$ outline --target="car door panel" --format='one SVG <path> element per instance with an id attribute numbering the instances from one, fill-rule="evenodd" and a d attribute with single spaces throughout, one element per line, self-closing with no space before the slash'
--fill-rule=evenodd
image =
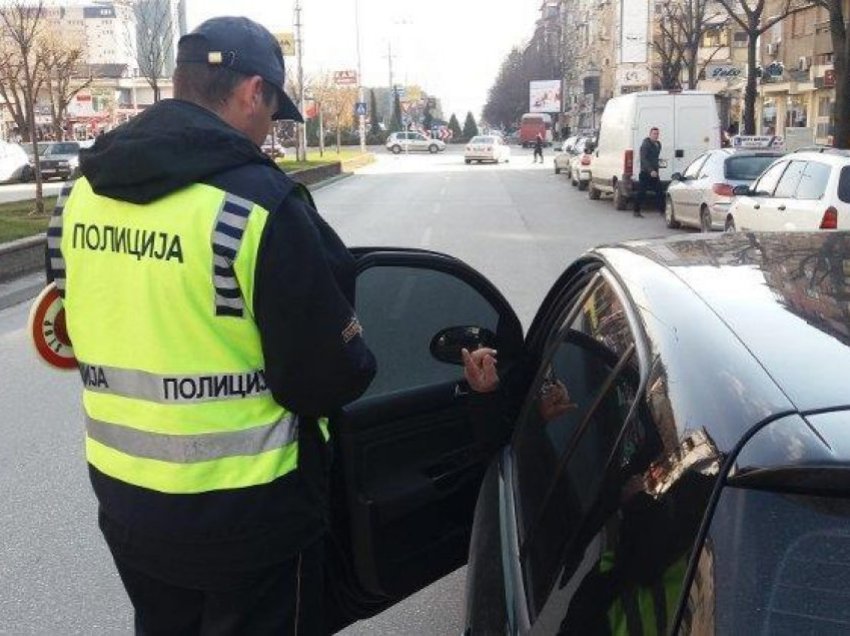
<path id="1" fill-rule="evenodd" d="M 351 576 L 334 584 L 345 598 L 357 599 L 346 608 L 346 617 L 336 627 L 374 613 L 465 563 L 475 501 L 489 459 L 475 436 L 469 417 L 469 388 L 463 380 L 462 366 L 436 361 L 429 351 L 433 335 L 442 328 L 473 325 L 492 330 L 499 353 L 499 373 L 506 373 L 521 355 L 523 343 L 521 325 L 505 299 L 485 278 L 455 258 L 423 250 L 354 249 L 358 261 L 357 310 L 366 341 L 377 357 L 378 374 L 366 394 L 330 419 L 335 457 L 332 473 L 332 525 L 334 538 L 350 563 Z"/>

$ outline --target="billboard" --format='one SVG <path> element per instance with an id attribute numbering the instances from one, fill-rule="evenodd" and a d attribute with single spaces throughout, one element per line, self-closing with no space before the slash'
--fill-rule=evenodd
<path id="1" fill-rule="evenodd" d="M 561 112 L 562 94 L 560 80 L 541 80 L 530 82 L 529 91 L 529 112 L 541 112 L 550 113 Z"/>
<path id="2" fill-rule="evenodd" d="M 620 27 L 621 41 L 621 57 L 620 62 L 625 63 L 642 64 L 647 62 L 648 46 L 648 27 L 650 21 L 648 0 L 621 0 L 621 23 Z"/>

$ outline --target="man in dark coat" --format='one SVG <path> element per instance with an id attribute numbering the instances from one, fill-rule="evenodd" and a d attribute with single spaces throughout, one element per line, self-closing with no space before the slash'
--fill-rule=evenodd
<path id="1" fill-rule="evenodd" d="M 663 211 L 663 193 L 659 178 L 661 144 L 659 140 L 660 130 L 656 127 L 652 127 L 649 132 L 649 136 L 643 140 L 640 150 L 640 166 L 638 190 L 634 205 L 634 217 L 642 217 L 641 209 L 647 190 L 650 189 L 654 191 L 658 209 Z"/>

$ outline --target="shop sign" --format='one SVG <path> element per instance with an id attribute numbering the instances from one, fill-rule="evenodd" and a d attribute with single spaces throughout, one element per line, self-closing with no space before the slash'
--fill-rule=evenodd
<path id="1" fill-rule="evenodd" d="M 743 75 L 743 69 L 738 66 L 730 64 L 711 64 L 706 69 L 706 78 L 710 80 L 728 80 L 735 79 Z"/>

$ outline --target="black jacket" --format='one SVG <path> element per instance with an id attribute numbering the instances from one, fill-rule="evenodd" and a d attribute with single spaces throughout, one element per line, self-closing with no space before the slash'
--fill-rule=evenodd
<path id="1" fill-rule="evenodd" d="M 339 238 L 318 214 L 306 189 L 294 183 L 245 136 L 213 113 L 188 102 L 166 99 L 118 129 L 100 137 L 91 149 L 81 152 L 81 170 L 97 194 L 139 204 L 149 203 L 191 184 L 205 183 L 257 203 L 270 212 L 257 257 L 253 313 L 261 335 L 267 384 L 277 402 L 299 415 L 299 466 L 295 471 L 265 486 L 190 495 L 168 495 L 132 486 L 109 477 L 90 466 L 90 476 L 100 503 L 100 522 L 112 550 L 142 570 L 185 584 L 211 583 L 237 570 L 249 569 L 287 558 L 320 535 L 326 522 L 327 452 L 314 416 L 327 415 L 361 395 L 375 374 L 375 360 L 360 336 L 342 335 L 353 318 L 354 260 Z"/>
<path id="2" fill-rule="evenodd" d="M 643 140 L 640 149 L 640 172 L 644 172 L 648 173 L 653 171 L 658 172 L 660 168 L 659 165 L 659 158 L 662 146 L 660 142 L 654 142 L 648 137 Z"/>

